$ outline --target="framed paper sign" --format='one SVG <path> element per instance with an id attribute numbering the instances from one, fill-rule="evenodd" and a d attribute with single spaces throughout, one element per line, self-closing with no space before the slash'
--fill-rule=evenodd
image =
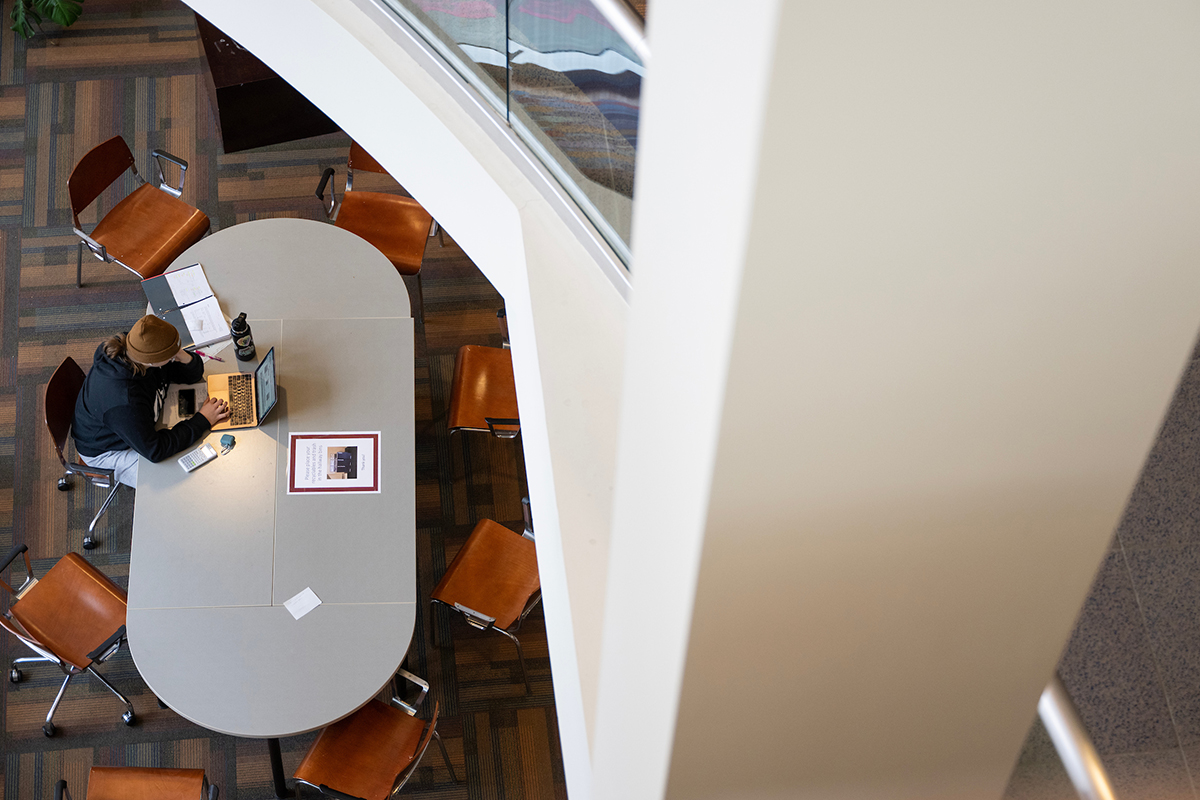
<path id="1" fill-rule="evenodd" d="M 380 432 L 311 432 L 289 434 L 288 494 L 380 493 Z"/>

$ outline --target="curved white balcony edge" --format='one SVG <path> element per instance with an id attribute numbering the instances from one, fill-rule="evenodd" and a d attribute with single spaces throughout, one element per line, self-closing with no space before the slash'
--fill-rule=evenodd
<path id="1" fill-rule="evenodd" d="M 317 105 L 369 151 L 432 213 L 504 297 L 512 341 L 529 493 L 538 525 L 538 556 L 567 789 L 573 800 L 587 800 L 591 792 L 590 742 L 594 724 L 608 559 L 620 392 L 631 284 L 620 262 L 555 181 L 470 87 L 423 43 L 368 0 L 187 0 L 188 4 L 242 44 Z"/>
<path id="2" fill-rule="evenodd" d="M 628 302 L 631 290 L 630 274 L 622 260 L 629 261 L 630 253 L 627 242 L 620 257 L 595 225 L 600 224 L 609 229 L 609 239 L 620 239 L 597 211 L 598 222 L 589 216 L 580 206 L 589 202 L 583 193 L 562 170 L 552 156 L 536 153 L 532 135 L 523 137 L 498 114 L 489 87 L 478 85 L 469 77 L 469 71 L 460 72 L 450 62 L 455 56 L 444 50 L 433 36 L 425 37 L 379 0 L 349 0 L 371 18 L 389 38 L 426 71 L 449 97 L 453 98 L 475 123 L 538 190 L 572 232 L 587 249 L 602 272 Z M 634 47 L 641 57 L 642 51 Z"/>

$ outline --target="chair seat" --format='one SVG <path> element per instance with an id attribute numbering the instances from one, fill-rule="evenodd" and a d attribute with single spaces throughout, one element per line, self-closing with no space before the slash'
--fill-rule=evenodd
<path id="1" fill-rule="evenodd" d="M 140 767 L 95 767 L 90 769 L 86 800 L 202 800 L 204 794 L 205 772 L 201 769 L 146 768 Z"/>
<path id="2" fill-rule="evenodd" d="M 91 234 L 92 238 L 105 246 L 111 255 L 146 278 L 158 276 L 185 250 L 204 236 L 210 228 L 209 218 L 202 212 L 188 204 L 148 184 L 143 184 L 122 200 L 104 216 Z"/>
<path id="3" fill-rule="evenodd" d="M 457 603 L 496 619 L 495 627 L 508 629 L 521 613 L 530 597 L 540 586 L 534 542 L 489 519 L 483 519 L 477 525 L 446 571 L 430 597 L 452 606 Z"/>
<path id="4" fill-rule="evenodd" d="M 344 193 L 335 224 L 339 227 L 360 236 L 381 251 L 402 275 L 416 275 L 421 267 L 433 217 L 414 199 L 397 195 L 363 191 L 351 191 Z"/>
<path id="5" fill-rule="evenodd" d="M 460 429 L 488 430 L 486 418 L 519 419 L 511 350 L 475 345 L 465 345 L 458 351 L 453 378 L 448 425 L 451 430 Z"/>
<path id="6" fill-rule="evenodd" d="M 396 708 L 373 699 L 353 714 L 325 728 L 313 743 L 294 774 L 295 778 L 317 786 L 325 785 L 338 792 L 367 800 L 386 800 L 398 775 L 411 764 L 416 755 L 426 723 Z"/>
<path id="7" fill-rule="evenodd" d="M 89 654 L 111 637 L 126 621 L 126 593 L 77 553 L 67 553 L 22 598 L 11 605 L 11 614 L 38 642 L 67 662 L 79 669 L 86 669 L 93 661 Z"/>

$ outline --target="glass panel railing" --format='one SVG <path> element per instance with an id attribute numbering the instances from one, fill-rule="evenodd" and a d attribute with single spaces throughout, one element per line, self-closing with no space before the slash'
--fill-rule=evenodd
<path id="1" fill-rule="evenodd" d="M 382 0 L 439 51 L 482 94 L 526 142 L 595 225 L 624 263 L 628 266 L 641 80 L 644 73 L 642 59 L 589 0 Z"/>
<path id="2" fill-rule="evenodd" d="M 507 116 L 507 41 L 505 0 L 383 0 L 385 4 L 419 33 L 424 38 L 503 114 Z"/>
<path id="3" fill-rule="evenodd" d="M 537 146 L 582 193 L 590 205 L 624 243 L 630 234 L 639 101 L 643 67 L 635 54 L 588 0 L 512 0 L 509 12 L 509 121 L 518 122 L 534 137 Z"/>

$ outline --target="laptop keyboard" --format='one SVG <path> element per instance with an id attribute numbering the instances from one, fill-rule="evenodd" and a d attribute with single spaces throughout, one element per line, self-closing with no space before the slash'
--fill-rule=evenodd
<path id="1" fill-rule="evenodd" d="M 229 405 L 230 414 L 228 422 L 232 425 L 247 425 L 253 423 L 252 375 L 248 373 L 239 373 L 228 378 Z"/>

